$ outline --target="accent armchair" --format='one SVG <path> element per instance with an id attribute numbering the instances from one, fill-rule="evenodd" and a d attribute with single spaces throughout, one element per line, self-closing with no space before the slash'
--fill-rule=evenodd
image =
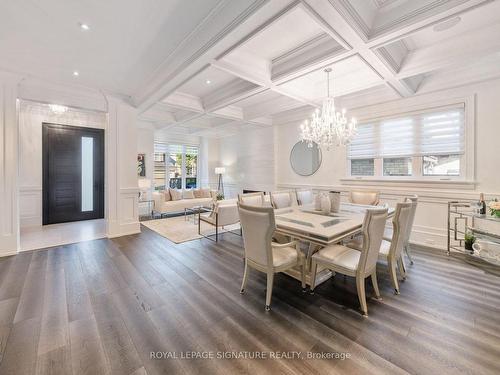
<path id="1" fill-rule="evenodd" d="M 225 229 L 223 228 L 226 226 L 237 224 L 239 221 L 237 202 L 234 200 L 222 200 L 216 202 L 212 211 L 210 211 L 208 215 L 199 214 L 198 227 L 198 233 L 204 237 L 211 240 L 213 235 L 205 235 L 201 233 L 201 223 L 203 222 L 211 225 L 215 227 L 215 242 L 218 242 L 219 228 Z M 236 235 L 236 233 L 229 231 L 224 231 L 232 233 Z"/>

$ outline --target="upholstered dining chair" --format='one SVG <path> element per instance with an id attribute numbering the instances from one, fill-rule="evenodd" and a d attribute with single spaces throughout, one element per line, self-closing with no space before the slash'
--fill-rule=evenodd
<path id="1" fill-rule="evenodd" d="M 198 234 L 208 239 L 212 239 L 212 235 L 206 235 L 201 233 L 201 223 L 204 222 L 211 225 L 215 227 L 215 242 L 218 242 L 219 232 L 220 228 L 224 229 L 225 226 L 236 224 L 239 222 L 239 217 L 238 212 L 237 203 L 235 199 L 231 200 L 226 200 L 216 201 L 213 210 L 207 215 L 202 215 L 201 212 L 199 213 L 198 228 Z M 225 232 L 231 233 L 238 234 L 230 231 Z"/>
<path id="2" fill-rule="evenodd" d="M 313 293 L 315 286 L 318 263 L 335 272 L 356 278 L 357 291 L 363 315 L 367 317 L 367 306 L 365 292 L 365 278 L 371 276 L 372 282 L 376 297 L 380 299 L 380 293 L 378 287 L 376 272 L 376 265 L 388 213 L 388 208 L 376 208 L 367 210 L 362 227 L 362 234 L 363 238 L 361 251 L 342 245 L 331 245 L 324 248 L 315 253 L 312 257 L 312 263 L 311 267 L 312 271 L 311 292 Z"/>
<path id="3" fill-rule="evenodd" d="M 312 190 L 310 189 L 300 189 L 296 191 L 297 200 L 299 205 L 303 205 L 312 204 L 314 201 L 314 195 Z"/>
<path id="4" fill-rule="evenodd" d="M 351 203 L 365 205 L 378 205 L 379 201 L 379 192 L 371 191 L 351 191 L 349 195 L 349 199 Z"/>
<path id="5" fill-rule="evenodd" d="M 415 195 L 413 196 L 405 198 L 407 199 L 405 200 L 411 202 L 411 211 L 409 219 L 409 223 L 407 227 L 407 232 L 406 230 L 405 237 L 404 250 L 407 256 L 410 261 L 410 264 L 414 264 L 413 260 L 409 246 L 409 242 L 414 222 L 417 207 L 418 201 L 418 197 L 419 196 Z M 404 261 L 403 263 L 403 268 L 404 266 Z"/>
<path id="6" fill-rule="evenodd" d="M 257 192 L 253 193 L 248 193 L 238 194 L 238 202 L 239 202 L 246 205 L 257 206 L 263 206 L 265 201 L 263 192 Z"/>
<path id="7" fill-rule="evenodd" d="M 399 285 L 396 270 L 396 265 L 403 279 L 405 276 L 402 258 L 403 254 L 402 253 L 405 243 L 407 231 L 411 214 L 412 206 L 412 202 L 404 202 L 402 203 L 397 203 L 392 222 L 392 236 L 390 240 L 384 236 L 381 244 L 378 259 L 387 262 L 389 274 L 395 290 L 395 294 L 400 294 Z M 358 240 L 354 240 L 346 244 L 346 246 L 362 250 L 362 239 Z"/>
<path id="8" fill-rule="evenodd" d="M 273 207 L 257 207 L 238 203 L 239 215 L 243 233 L 245 256 L 245 268 L 240 293 L 244 293 L 245 288 L 249 273 L 249 267 L 267 274 L 267 286 L 265 307 L 266 311 L 270 310 L 274 276 L 275 273 L 282 272 L 294 267 L 299 266 L 301 270 L 301 280 L 303 292 L 306 289 L 305 279 L 304 257 L 300 250 L 298 241 L 293 241 L 288 243 L 280 244 L 272 242 L 272 238 L 276 227 Z"/>
<path id="9" fill-rule="evenodd" d="M 280 191 L 272 192 L 270 193 L 271 199 L 271 205 L 276 209 L 289 207 L 294 206 L 298 205 L 297 204 L 295 193 L 293 190 L 284 190 Z"/>

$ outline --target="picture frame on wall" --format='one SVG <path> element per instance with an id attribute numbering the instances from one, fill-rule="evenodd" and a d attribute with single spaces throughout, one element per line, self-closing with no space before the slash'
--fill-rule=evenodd
<path id="1" fill-rule="evenodd" d="M 145 154 L 138 154 L 137 160 L 138 162 L 137 168 L 137 172 L 139 177 L 145 177 L 146 175 L 146 169 L 145 158 Z"/>

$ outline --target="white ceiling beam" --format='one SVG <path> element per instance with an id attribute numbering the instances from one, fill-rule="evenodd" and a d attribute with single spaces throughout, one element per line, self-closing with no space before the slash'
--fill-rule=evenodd
<path id="1" fill-rule="evenodd" d="M 163 103 L 158 103 L 146 111 L 139 115 L 139 119 L 146 121 L 153 122 L 158 122 L 169 123 L 177 121 L 173 112 L 172 114 L 171 108 Z"/>
<path id="2" fill-rule="evenodd" d="M 168 105 L 178 109 L 186 110 L 194 112 L 204 112 L 204 108 L 201 99 L 195 96 L 176 91 L 161 101 Z"/>
<path id="3" fill-rule="evenodd" d="M 239 79 L 237 79 L 222 87 L 212 94 L 203 99 L 203 105 L 207 113 L 208 112 L 212 112 L 232 104 L 243 99 L 256 94 L 266 89 L 264 87 Z"/>
<path id="4" fill-rule="evenodd" d="M 500 51 L 500 24 L 494 24 L 494 25 L 458 36 L 411 52 L 407 55 L 397 76 L 400 79 L 409 77 L 456 65 L 463 65 L 470 62 L 476 61 L 481 57 Z"/>

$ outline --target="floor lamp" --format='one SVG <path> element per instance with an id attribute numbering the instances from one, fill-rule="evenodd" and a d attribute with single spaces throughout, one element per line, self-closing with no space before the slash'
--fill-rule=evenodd
<path id="1" fill-rule="evenodd" d="M 225 168 L 223 167 L 216 167 L 215 170 L 215 174 L 218 175 L 218 186 L 217 191 L 223 195 L 224 195 L 223 176 L 223 175 L 225 172 Z"/>

